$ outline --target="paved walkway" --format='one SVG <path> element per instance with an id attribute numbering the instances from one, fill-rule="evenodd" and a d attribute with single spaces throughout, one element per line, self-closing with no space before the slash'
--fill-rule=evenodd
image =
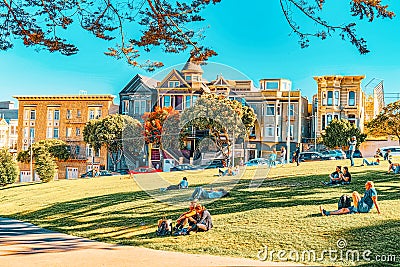
<path id="1" fill-rule="evenodd" d="M 46 266 L 85 266 L 87 267 L 94 266 L 179 266 L 277 266 L 284 265 L 289 266 L 289 264 L 257 261 L 253 260 L 236 258 L 204 255 L 197 255 L 174 252 L 161 251 L 137 247 L 127 246 L 120 246 L 103 243 L 59 233 L 40 228 L 32 224 L 10 219 L 0 218 L 0 267 L 7 266 L 13 267 L 22 266 L 26 267 L 31 266 L 39 267 Z"/>

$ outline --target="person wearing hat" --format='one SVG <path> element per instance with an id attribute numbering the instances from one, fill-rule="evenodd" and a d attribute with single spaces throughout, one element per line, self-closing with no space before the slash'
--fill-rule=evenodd
<path id="1" fill-rule="evenodd" d="M 352 136 L 351 139 L 348 144 L 349 144 L 349 152 L 350 156 L 351 166 L 354 166 L 354 152 L 356 148 L 357 143 L 356 136 Z"/>

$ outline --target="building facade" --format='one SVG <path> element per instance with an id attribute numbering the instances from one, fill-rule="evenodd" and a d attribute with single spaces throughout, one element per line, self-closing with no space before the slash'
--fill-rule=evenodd
<path id="1" fill-rule="evenodd" d="M 0 148 L 7 147 L 11 153 L 15 155 L 17 151 L 17 145 L 18 135 L 17 131 L 18 121 L 18 110 L 14 106 L 14 102 L 10 101 L 1 101 L 0 104 Z"/>
<path id="2" fill-rule="evenodd" d="M 313 128 L 314 132 L 313 135 L 320 136 L 330 122 L 334 119 L 345 119 L 354 124 L 363 132 L 364 127 L 365 117 L 366 97 L 361 87 L 361 82 L 366 77 L 362 75 L 354 76 L 349 76 L 331 75 L 329 76 L 317 76 L 313 77 L 317 84 L 318 88 L 317 93 L 313 98 L 313 106 L 315 111 L 313 125 L 317 125 Z"/>
<path id="3" fill-rule="evenodd" d="M 114 96 L 110 95 L 73 95 L 69 96 L 14 96 L 19 101 L 18 132 L 18 139 L 17 148 L 18 152 L 27 150 L 30 144 L 45 139 L 57 139 L 65 141 L 70 147 L 71 151 L 71 155 L 70 159 L 64 162 L 57 162 L 59 179 L 66 179 L 77 178 L 83 173 L 93 168 L 103 169 L 107 168 L 107 151 L 103 148 L 99 151 L 94 151 L 83 141 L 83 129 L 88 121 L 94 119 L 102 118 L 108 115 L 113 103 Z M 30 170 L 30 164 L 20 164 L 21 177 L 20 181 L 32 181 L 33 177 Z"/>
<path id="4" fill-rule="evenodd" d="M 257 116 L 256 126 L 252 129 L 249 140 L 241 144 L 236 144 L 234 148 L 235 158 L 241 158 L 247 160 L 265 155 L 270 152 L 273 146 L 286 143 L 288 132 L 291 136 L 289 142 L 294 147 L 296 143 L 302 142 L 302 137 L 309 137 L 308 99 L 302 96 L 300 91 L 291 91 L 291 81 L 284 79 L 266 79 L 260 80 L 260 89 L 255 88 L 251 80 L 230 80 L 218 75 L 214 80 L 208 81 L 203 78 L 204 73 L 202 67 L 189 60 L 181 70 L 172 69 L 160 82 L 137 74 L 120 93 L 120 112 L 139 119 L 147 111 L 152 110 L 154 106 L 167 107 L 172 106 L 175 110 L 182 111 L 186 108 L 191 107 L 202 94 L 207 93 L 221 94 L 231 99 L 235 99 L 243 104 L 253 108 Z M 194 147 L 195 137 L 191 136 L 187 141 L 190 150 Z"/>

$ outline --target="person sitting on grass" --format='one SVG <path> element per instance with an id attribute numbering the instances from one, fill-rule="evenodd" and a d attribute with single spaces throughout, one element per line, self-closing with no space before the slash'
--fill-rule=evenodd
<path id="1" fill-rule="evenodd" d="M 362 198 L 356 190 L 352 194 L 353 202 L 353 206 L 348 207 L 333 211 L 327 211 L 320 205 L 320 211 L 322 216 L 337 215 L 349 214 L 358 213 L 367 213 L 375 206 L 377 210 L 378 214 L 381 214 L 377 199 L 378 197 L 377 192 L 372 181 L 367 181 L 365 185 L 366 190 Z"/>
<path id="2" fill-rule="evenodd" d="M 238 172 L 239 168 L 237 166 L 234 171 L 232 168 L 233 167 L 229 167 L 224 171 L 220 169 L 219 170 L 219 175 L 217 176 L 235 176 Z"/>
<path id="3" fill-rule="evenodd" d="M 197 219 L 196 223 L 188 227 L 187 235 L 188 233 L 189 235 L 191 231 L 197 231 L 195 232 L 202 231 L 207 231 L 211 229 L 213 227 L 211 215 L 210 213 L 205 207 L 198 203 L 195 208 L 197 215 Z"/>
<path id="4" fill-rule="evenodd" d="M 379 165 L 380 161 L 380 159 L 378 158 L 376 158 L 376 161 L 371 161 L 371 162 L 364 158 L 363 157 L 363 161 L 361 165 L 362 166 L 364 166 L 364 164 L 368 166 L 370 166 Z"/>
<path id="5" fill-rule="evenodd" d="M 188 187 L 188 182 L 186 177 L 183 177 L 179 184 L 177 185 L 171 185 L 166 188 L 161 188 L 160 191 L 172 190 L 187 189 Z"/>
<path id="6" fill-rule="evenodd" d="M 339 183 L 343 180 L 342 179 L 343 174 L 341 170 L 341 166 L 336 166 L 336 168 L 335 172 L 331 173 L 329 177 L 330 179 L 330 181 L 328 182 L 321 182 L 325 185 L 332 185 L 341 184 Z"/>
<path id="7" fill-rule="evenodd" d="M 392 170 L 394 174 L 396 174 L 400 173 L 400 163 L 394 163 L 390 162 L 389 168 L 387 172 L 389 174 Z"/>
<path id="8" fill-rule="evenodd" d="M 351 181 L 351 174 L 348 170 L 348 167 L 346 166 L 343 167 L 342 182 L 340 182 L 344 185 L 349 185 Z"/>

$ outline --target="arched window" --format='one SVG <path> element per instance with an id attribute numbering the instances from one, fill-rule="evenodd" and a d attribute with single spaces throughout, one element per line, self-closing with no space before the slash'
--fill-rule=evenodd
<path id="1" fill-rule="evenodd" d="M 355 106 L 355 93 L 354 91 L 350 91 L 348 95 L 348 105 L 351 106 Z"/>

